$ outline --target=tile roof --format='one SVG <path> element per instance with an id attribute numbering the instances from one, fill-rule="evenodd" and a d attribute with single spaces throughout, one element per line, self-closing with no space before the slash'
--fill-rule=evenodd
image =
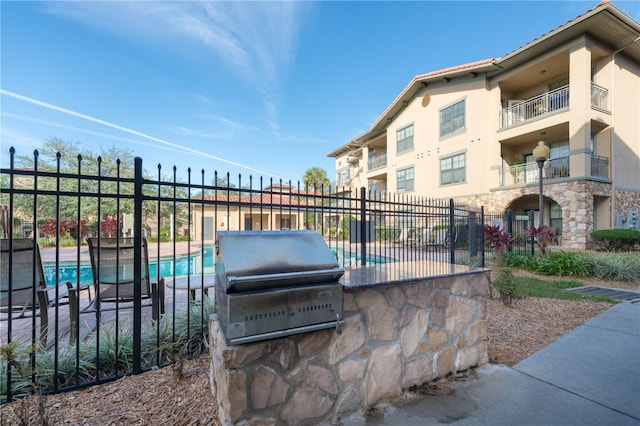
<path id="1" fill-rule="evenodd" d="M 590 13 L 601 7 L 605 6 L 610 3 L 610 0 L 603 0 L 592 8 L 572 19 L 543 34 L 538 37 L 515 49 L 505 55 L 505 56 L 509 56 L 509 55 L 530 45 L 533 44 L 546 36 L 573 22 Z"/>
<path id="2" fill-rule="evenodd" d="M 490 58 L 482 60 L 454 66 L 414 76 L 410 82 L 384 111 L 378 117 L 374 122 L 368 131 L 356 137 L 355 139 L 365 135 L 374 129 L 384 118 L 415 84 L 422 80 L 442 75 L 442 76 L 467 69 L 471 69 L 485 65 L 489 65 L 498 61 L 502 58 Z M 609 4 L 611 0 L 603 0 L 591 9 L 573 19 L 542 35 L 520 47 L 508 53 L 506 56 L 535 43 L 544 37 L 596 10 Z"/>

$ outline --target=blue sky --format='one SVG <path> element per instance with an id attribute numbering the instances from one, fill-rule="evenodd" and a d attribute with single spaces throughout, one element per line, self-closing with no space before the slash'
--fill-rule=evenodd
<path id="1" fill-rule="evenodd" d="M 189 167 L 199 176 L 201 171 L 237 174 L 269 177 L 297 182 L 310 167 L 322 167 L 333 181 L 336 164 L 325 155 L 367 129 L 415 75 L 478 60 L 502 56 L 593 8 L 598 1 L 529 1 L 293 2 L 216 2 L 98 1 L 12 2 L 3 0 L 0 5 L 1 32 L 0 71 L 0 127 L 2 166 L 8 165 L 8 149 L 14 145 L 18 154 L 30 154 L 52 136 L 76 143 L 95 153 L 114 145 L 125 146 L 142 158 L 145 169 L 155 171 L 159 162 L 168 173 L 175 164 L 181 177 Z M 636 21 L 640 21 L 640 1 L 619 0 L 612 3 Z"/>

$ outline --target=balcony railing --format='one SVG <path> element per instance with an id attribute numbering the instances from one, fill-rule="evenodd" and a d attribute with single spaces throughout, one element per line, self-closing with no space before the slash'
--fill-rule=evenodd
<path id="1" fill-rule="evenodd" d="M 608 90 L 596 84 L 592 83 L 591 86 L 591 106 L 604 110 L 608 110 Z"/>
<path id="2" fill-rule="evenodd" d="M 501 128 L 507 127 L 523 123 L 532 120 L 559 110 L 568 109 L 569 105 L 569 86 L 567 85 L 510 106 L 501 110 Z"/>
<path id="3" fill-rule="evenodd" d="M 604 178 L 608 179 L 609 177 L 608 168 L 609 170 L 609 158 L 597 156 L 592 154 L 591 159 L 591 176 Z"/>
<path id="4" fill-rule="evenodd" d="M 378 168 L 385 167 L 387 164 L 387 156 L 388 155 L 384 154 L 369 160 L 368 163 L 368 170 L 373 170 Z"/>
<path id="5" fill-rule="evenodd" d="M 502 186 L 509 186 L 513 185 L 537 183 L 539 179 L 537 163 L 526 163 L 528 164 L 517 165 L 505 168 L 502 174 Z M 569 169 L 569 157 L 564 157 L 546 161 L 542 171 L 543 173 L 543 180 L 564 178 L 570 176 Z"/>
<path id="6" fill-rule="evenodd" d="M 537 163 L 526 163 L 528 164 L 517 165 L 505 168 L 502 174 L 502 181 L 501 186 L 506 186 L 537 183 L 539 178 L 538 175 L 538 168 Z M 570 177 L 569 157 L 562 157 L 554 159 L 547 160 L 543 168 L 543 180 L 559 179 Z M 591 165 L 590 176 L 605 178 L 609 177 L 608 169 L 609 163 L 609 158 L 591 155 Z"/>
<path id="7" fill-rule="evenodd" d="M 546 115 L 561 110 L 568 109 L 569 105 L 569 86 L 567 85 L 515 104 L 501 110 L 501 128 L 517 125 Z M 591 83 L 591 106 L 606 111 L 608 110 L 608 90 L 596 84 Z"/>

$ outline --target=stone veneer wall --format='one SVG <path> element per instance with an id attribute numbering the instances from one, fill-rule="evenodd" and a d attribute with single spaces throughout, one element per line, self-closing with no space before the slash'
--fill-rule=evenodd
<path id="1" fill-rule="evenodd" d="M 545 182 L 543 190 L 545 199 L 551 199 L 560 205 L 563 214 L 562 235 L 562 248 L 583 250 L 588 248 L 590 240 L 589 236 L 593 229 L 594 205 L 594 196 L 607 197 L 612 197 L 611 184 L 607 183 L 581 179 L 575 180 L 552 182 Z M 482 204 L 487 212 L 504 211 L 515 199 L 525 196 L 538 194 L 538 186 L 527 186 L 497 191 L 493 194 L 457 200 L 479 208 Z M 624 196 L 616 194 L 616 201 L 621 200 L 624 205 L 640 199 L 640 193 L 635 197 L 626 192 Z"/>
<path id="2" fill-rule="evenodd" d="M 615 203 L 616 209 L 616 213 L 621 213 L 626 214 L 629 209 L 633 208 L 640 211 L 640 192 L 636 192 L 621 190 L 614 190 Z"/>
<path id="3" fill-rule="evenodd" d="M 488 271 L 482 271 L 456 276 L 423 279 L 415 282 L 378 285 L 344 289 L 345 324 L 340 335 L 335 329 L 318 331 L 243 345 L 232 346 L 227 344 L 215 315 L 210 320 L 211 365 L 210 376 L 212 391 L 219 405 L 219 416 L 223 424 L 258 425 L 305 425 L 336 422 L 352 412 L 372 406 L 379 401 L 401 395 L 403 390 L 488 362 L 486 320 L 486 299 L 489 283 Z"/>

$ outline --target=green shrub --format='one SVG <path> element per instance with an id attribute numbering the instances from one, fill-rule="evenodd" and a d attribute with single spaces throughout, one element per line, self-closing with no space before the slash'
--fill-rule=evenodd
<path id="1" fill-rule="evenodd" d="M 541 275 L 569 276 L 578 277 L 590 277 L 613 280 L 635 280 L 640 279 L 640 256 L 636 253 L 597 253 L 567 252 L 558 251 L 549 253 L 545 258 L 517 252 L 507 252 L 506 258 L 508 267 L 519 267 Z"/>
<path id="2" fill-rule="evenodd" d="M 504 305 L 509 305 L 523 297 L 520 286 L 514 278 L 512 268 L 504 267 L 498 270 L 496 278 L 491 283 L 494 289 L 498 291 L 500 298 Z"/>
<path id="3" fill-rule="evenodd" d="M 619 251 L 630 251 L 636 244 L 640 243 L 640 231 L 629 229 L 607 229 L 593 231 L 590 235 L 594 245 L 594 248 L 603 250 L 616 252 Z"/>
<path id="4" fill-rule="evenodd" d="M 50 391 L 57 387 L 62 388 L 91 381 L 95 379 L 114 376 L 118 372 L 127 372 L 132 368 L 133 345 L 132 329 L 121 325 L 117 335 L 103 324 L 99 336 L 99 348 L 97 347 L 96 334 L 81 342 L 78 350 L 80 363 L 76 364 L 76 345 L 60 345 L 57 357 L 57 376 L 56 373 L 56 354 L 41 347 L 25 346 L 16 341 L 0 346 L 0 401 L 5 400 L 7 396 L 7 382 L 8 366 L 12 365 L 12 393 L 14 397 Z M 191 303 L 185 308 L 176 310 L 175 317 L 168 313 L 156 324 L 142 329 L 141 343 L 144 368 L 153 367 L 158 359 L 161 365 L 165 362 L 177 363 L 180 368 L 184 360 L 196 358 L 206 353 L 208 349 L 208 322 L 210 315 L 215 313 L 214 301 L 205 296 L 201 303 Z M 35 368 L 31 367 L 32 356 L 35 358 Z M 156 326 L 159 330 L 158 336 Z"/>
<path id="5" fill-rule="evenodd" d="M 530 266 L 533 263 L 537 261 L 537 257 L 532 256 L 530 253 L 519 252 L 515 251 L 507 251 L 505 254 L 506 264 L 510 267 L 517 267 L 525 269 L 531 269 Z"/>
<path id="6" fill-rule="evenodd" d="M 582 253 L 576 252 L 552 252 L 548 253 L 546 257 L 539 257 L 536 262 L 531 262 L 531 271 L 540 274 L 544 275 L 567 276 L 584 277 L 589 275 L 589 266 Z"/>
<path id="7" fill-rule="evenodd" d="M 636 253 L 584 253 L 583 257 L 589 269 L 589 275 L 598 278 L 613 280 L 635 280 L 640 279 L 640 256 Z"/>

